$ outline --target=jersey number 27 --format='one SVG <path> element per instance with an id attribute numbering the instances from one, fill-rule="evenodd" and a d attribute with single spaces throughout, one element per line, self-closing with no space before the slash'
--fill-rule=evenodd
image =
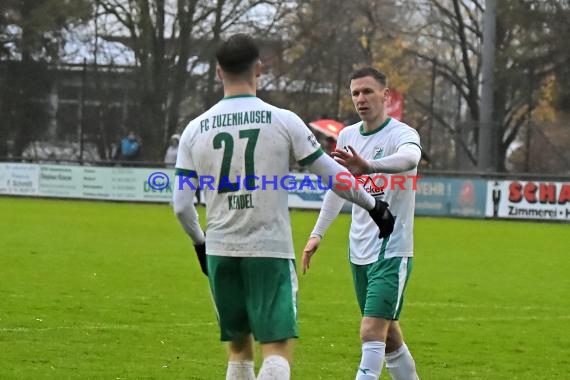
<path id="1" fill-rule="evenodd" d="M 218 193 L 224 193 L 239 191 L 239 183 L 229 183 L 229 177 L 234 147 L 234 140 L 231 134 L 225 132 L 221 132 L 214 137 L 213 142 L 214 149 L 224 149 L 219 181 L 220 181 L 220 185 L 218 188 Z M 246 138 L 247 142 L 245 150 L 245 164 L 246 186 L 253 188 L 255 185 L 254 153 L 259 134 L 259 129 L 251 129 L 247 130 L 239 130 L 239 138 L 242 139 Z"/>

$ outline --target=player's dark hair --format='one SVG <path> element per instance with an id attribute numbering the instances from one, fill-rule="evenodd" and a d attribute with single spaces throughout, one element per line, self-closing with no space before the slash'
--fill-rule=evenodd
<path id="1" fill-rule="evenodd" d="M 216 57 L 219 65 L 223 71 L 233 74 L 240 74 L 248 71 L 259 58 L 259 50 L 253 39 L 249 35 L 243 34 L 235 34 L 230 37 L 219 46 L 216 52 Z"/>
<path id="2" fill-rule="evenodd" d="M 350 81 L 361 78 L 369 76 L 373 77 L 376 81 L 384 87 L 387 87 L 387 78 L 385 74 L 379 71 L 372 67 L 363 67 L 358 69 L 357 69 L 351 73 L 350 77 Z"/>

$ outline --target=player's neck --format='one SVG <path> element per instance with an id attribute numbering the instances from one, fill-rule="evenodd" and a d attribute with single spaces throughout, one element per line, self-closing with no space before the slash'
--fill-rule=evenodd
<path id="1" fill-rule="evenodd" d="M 241 81 L 241 82 L 228 83 L 224 83 L 224 97 L 228 97 L 240 95 L 251 95 L 256 96 L 256 83 L 250 83 Z"/>
<path id="2" fill-rule="evenodd" d="M 373 120 L 363 120 L 363 128 L 366 133 L 371 132 L 379 128 L 385 124 L 389 117 L 386 113 L 380 117 L 376 118 Z"/>

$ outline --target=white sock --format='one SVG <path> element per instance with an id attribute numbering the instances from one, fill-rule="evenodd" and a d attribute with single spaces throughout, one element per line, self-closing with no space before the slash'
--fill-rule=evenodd
<path id="1" fill-rule="evenodd" d="M 409 350 L 405 343 L 398 349 L 385 355 L 386 359 L 386 367 L 393 380 L 419 380 L 416 370 L 415 363 Z"/>
<path id="2" fill-rule="evenodd" d="M 290 380 L 290 368 L 289 363 L 284 357 L 276 355 L 271 355 L 266 357 L 263 362 L 257 377 L 257 380 Z"/>
<path id="3" fill-rule="evenodd" d="M 369 341 L 362 344 L 362 355 L 360 365 L 356 375 L 355 380 L 376 380 L 379 378 L 383 364 L 386 346 L 384 342 L 378 341 Z"/>
<path id="4" fill-rule="evenodd" d="M 228 364 L 226 376 L 226 380 L 255 380 L 254 365 L 254 361 L 245 360 L 240 361 L 229 361 Z"/>

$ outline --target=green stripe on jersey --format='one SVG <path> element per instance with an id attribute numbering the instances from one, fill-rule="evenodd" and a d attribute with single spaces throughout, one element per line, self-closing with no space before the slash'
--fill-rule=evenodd
<path id="1" fill-rule="evenodd" d="M 197 177 L 197 172 L 193 170 L 184 169 L 180 168 L 176 168 L 175 171 L 175 175 L 183 175 L 186 177 L 191 177 L 189 178 Z"/>
<path id="2" fill-rule="evenodd" d="M 374 134 L 380 131 L 391 121 L 391 117 L 388 117 L 379 127 L 371 131 L 368 131 L 368 132 L 364 130 L 364 124 L 362 123 L 359 130 L 361 135 L 364 136 L 369 136 Z"/>
<path id="3" fill-rule="evenodd" d="M 256 95 L 250 94 L 236 94 L 238 95 L 227 96 L 222 99 L 223 100 L 225 100 L 237 98 L 256 97 Z"/>
<path id="4" fill-rule="evenodd" d="M 321 149 L 323 148 L 318 148 L 317 150 L 308 156 L 298 161 L 298 163 L 302 166 L 306 166 L 311 164 L 321 156 L 325 152 Z"/>

